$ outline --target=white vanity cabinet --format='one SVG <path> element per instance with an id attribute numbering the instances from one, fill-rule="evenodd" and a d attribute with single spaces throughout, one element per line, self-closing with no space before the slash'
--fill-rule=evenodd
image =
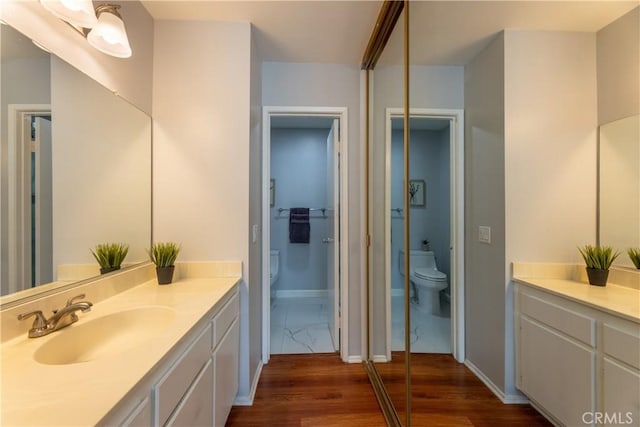
<path id="1" fill-rule="evenodd" d="M 119 404 L 100 424 L 104 425 L 143 426 L 224 426 L 237 392 L 238 383 L 239 333 L 239 300 L 237 288 L 220 300 L 219 307 L 204 319 L 165 357 L 161 363 L 146 380 L 141 381 L 124 401 Z"/>
<path id="2" fill-rule="evenodd" d="M 632 425 L 640 422 L 640 324 L 542 290 L 522 284 L 516 284 L 516 375 L 517 387 L 543 412 L 560 425 L 572 426 L 629 424 L 620 421 L 633 420 Z"/>

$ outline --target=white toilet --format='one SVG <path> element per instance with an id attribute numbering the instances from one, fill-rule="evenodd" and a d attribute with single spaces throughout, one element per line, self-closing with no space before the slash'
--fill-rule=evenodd
<path id="1" fill-rule="evenodd" d="M 279 268 L 280 250 L 270 250 L 270 287 L 272 287 L 274 283 L 278 280 L 279 276 Z"/>
<path id="2" fill-rule="evenodd" d="M 438 272 L 434 252 L 430 251 L 414 250 L 410 250 L 410 280 L 413 284 L 416 292 L 412 301 L 417 300 L 417 309 L 423 312 L 438 315 L 440 314 L 440 303 L 439 292 L 447 287 L 447 275 L 439 271 Z M 400 274 L 404 277 L 404 250 L 400 250 L 399 263 Z"/>

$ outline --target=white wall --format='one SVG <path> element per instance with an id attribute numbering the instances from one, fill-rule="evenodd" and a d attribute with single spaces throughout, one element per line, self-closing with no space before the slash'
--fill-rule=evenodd
<path id="1" fill-rule="evenodd" d="M 8 265 L 8 232 L 8 171 L 9 167 L 8 158 L 8 104 L 51 104 L 50 75 L 50 57 L 46 55 L 42 58 L 23 58 L 7 59 L 3 57 L 0 69 L 0 129 L 0 235 L 4 237 L 0 241 L 0 283 L 2 287 L 0 294 L 4 295 L 9 290 L 8 275 L 8 269 L 3 267 Z M 0 51 L 8 52 L 6 44 L 12 38 L 5 36 L 7 31 L 14 31 L 7 26 L 1 25 L 0 29 L 1 33 L 0 38 Z M 25 49 L 38 49 L 29 42 Z"/>
<path id="2" fill-rule="evenodd" d="M 262 351 L 262 264 L 262 165 L 262 73 L 261 68 L 262 62 L 256 47 L 256 30 L 251 26 L 251 58 L 250 105 L 250 143 L 249 176 L 249 218 L 251 227 L 257 226 L 255 238 L 251 234 L 249 242 L 249 283 L 256 284 L 249 289 L 249 353 L 248 357 L 249 369 L 248 379 L 255 380 L 257 370 L 261 363 Z"/>
<path id="3" fill-rule="evenodd" d="M 362 291 L 360 264 L 362 249 L 360 198 L 352 195 L 359 195 L 361 186 L 360 151 L 360 71 L 358 65 L 265 62 L 262 69 L 263 77 L 263 106 L 302 106 L 347 107 L 349 120 L 348 126 L 349 190 L 350 197 L 349 206 L 349 252 L 351 261 L 349 267 L 349 327 L 348 331 L 349 343 L 348 356 L 362 356 L 362 315 L 361 311 Z"/>
<path id="4" fill-rule="evenodd" d="M 505 227 L 504 174 L 504 153 L 505 149 L 504 130 L 504 34 L 500 33 L 465 69 L 465 315 L 466 359 L 500 388 L 504 383 L 505 359 L 504 341 L 505 319 L 504 264 Z M 477 242 L 477 230 L 480 225 L 492 227 L 491 245 Z"/>
<path id="5" fill-rule="evenodd" d="M 603 124 L 640 113 L 640 50 L 640 6 L 636 8 L 602 29 L 597 34 L 598 124 Z"/>
<path id="6" fill-rule="evenodd" d="M 467 272 L 467 358 L 493 382 L 506 399 L 516 398 L 512 286 L 510 280 L 512 262 L 577 262 L 580 258 L 575 246 L 595 241 L 596 114 L 595 33 L 506 30 L 467 67 L 466 79 L 467 121 Z M 477 228 L 480 224 L 492 226 L 492 244 L 477 243 Z"/>
<path id="7" fill-rule="evenodd" d="M 247 396 L 255 366 L 250 366 L 250 349 L 256 350 L 256 331 L 251 330 L 259 313 L 249 311 L 250 301 L 260 294 L 259 282 L 248 283 L 249 263 L 250 160 L 251 102 L 251 28 L 249 23 L 156 21 L 155 28 L 154 70 L 153 89 L 154 143 L 153 161 L 154 167 L 153 234 L 156 241 L 171 240 L 180 242 L 182 250 L 179 258 L 184 261 L 209 260 L 241 260 L 243 264 L 243 281 L 241 285 L 240 328 L 240 396 Z"/>
<path id="8" fill-rule="evenodd" d="M 310 239 L 309 244 L 289 243 L 289 212 L 278 213 L 278 208 L 304 207 L 315 208 L 326 208 L 327 158 L 327 138 L 330 129 L 271 129 L 271 178 L 276 180 L 275 206 L 270 208 L 271 228 L 271 249 L 280 249 L 279 281 L 271 287 L 272 297 L 276 291 L 297 290 L 327 290 L 327 250 L 321 239 L 327 237 L 327 219 L 321 217 L 321 212 L 310 212 Z"/>
<path id="9" fill-rule="evenodd" d="M 129 251 L 125 262 L 141 262 L 147 260 L 146 250 L 151 239 L 150 219 L 151 211 L 151 143 L 151 120 L 146 114 L 119 98 L 88 77 L 58 58 L 51 57 L 51 105 L 54 112 L 52 127 L 53 265 L 67 264 L 96 263 L 90 251 L 99 243 L 118 242 L 129 244 Z"/>

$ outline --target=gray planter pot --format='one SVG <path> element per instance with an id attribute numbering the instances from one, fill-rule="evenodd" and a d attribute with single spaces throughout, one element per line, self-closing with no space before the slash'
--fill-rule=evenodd
<path id="1" fill-rule="evenodd" d="M 159 285 L 169 284 L 172 283 L 173 274 L 174 272 L 175 266 L 169 266 L 167 267 L 156 267 L 156 271 Z"/>
<path id="2" fill-rule="evenodd" d="M 586 269 L 588 278 L 590 284 L 596 286 L 606 286 L 607 281 L 608 277 L 609 271 L 608 269 L 596 269 L 587 267 Z"/>

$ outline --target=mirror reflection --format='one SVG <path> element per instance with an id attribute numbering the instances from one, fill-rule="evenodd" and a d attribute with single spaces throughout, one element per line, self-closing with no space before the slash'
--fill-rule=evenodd
<path id="1" fill-rule="evenodd" d="M 602 245 L 608 245 L 622 253 L 613 264 L 621 266 L 635 267 L 626 253 L 627 248 L 640 248 L 640 114 L 602 125 L 600 129 L 600 144 L 599 153 L 600 177 L 599 197 L 600 241 Z"/>
<path id="2" fill-rule="evenodd" d="M 99 266 L 91 252 L 100 243 L 123 243 L 130 246 L 123 267 L 147 260 L 146 252 L 151 240 L 151 123 L 150 117 L 57 57 L 41 50 L 30 40 L 7 25 L 1 25 L 2 127 L 2 212 L 2 258 L 1 295 L 24 291 L 15 297 L 36 292 L 35 287 L 44 284 L 70 283 L 99 275 Z"/>

